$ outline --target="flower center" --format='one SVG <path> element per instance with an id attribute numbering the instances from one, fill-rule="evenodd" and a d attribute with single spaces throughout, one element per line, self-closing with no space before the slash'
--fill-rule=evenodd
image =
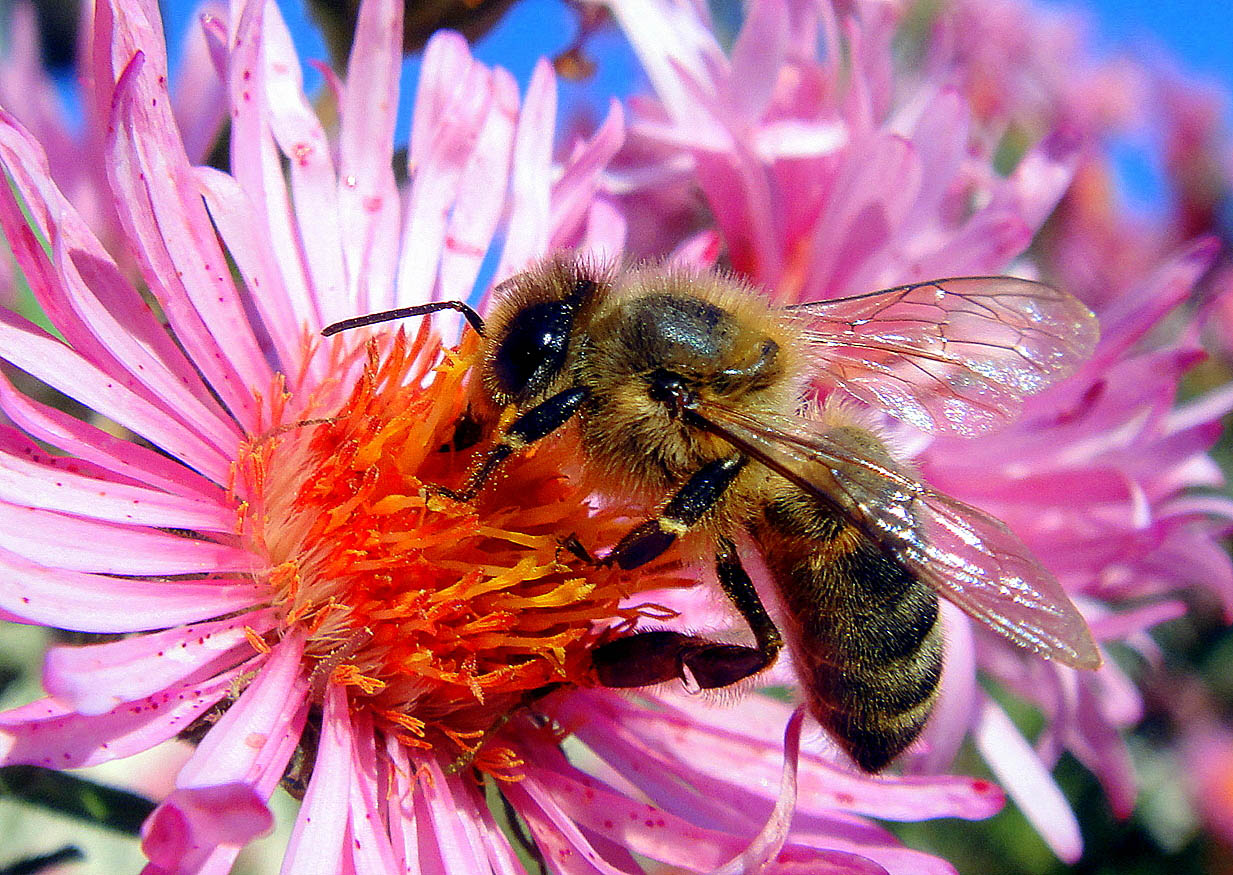
<path id="1" fill-rule="evenodd" d="M 369 343 L 364 371 L 340 410 L 323 423 L 285 423 L 254 442 L 237 467 L 237 493 L 244 496 L 242 528 L 253 549 L 268 559 L 268 580 L 285 629 L 297 626 L 308 631 L 307 659 L 318 692 L 327 681 L 348 685 L 353 708 L 367 708 L 382 727 L 418 748 L 445 745 L 446 756 L 464 755 L 478 747 L 473 765 L 494 773 L 517 771 L 511 752 L 496 745 L 478 745 L 516 710 L 558 686 L 593 684 L 588 650 L 603 625 L 655 612 L 652 606 L 621 607 L 618 602 L 636 590 L 685 582 L 586 566 L 558 545 L 560 536 L 576 533 L 584 544 L 613 544 L 630 522 L 614 510 L 597 511 L 562 472 L 573 461 L 568 441 L 549 441 L 506 463 L 473 504 L 454 501 L 432 487 L 458 487 L 491 439 L 467 416 L 467 388 L 477 356 L 474 343 L 447 355 L 423 333 L 412 342 L 400 331 L 383 355 L 376 340 Z"/>

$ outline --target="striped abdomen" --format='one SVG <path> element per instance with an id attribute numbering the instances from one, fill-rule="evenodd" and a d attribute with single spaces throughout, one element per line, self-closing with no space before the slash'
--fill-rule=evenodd
<path id="1" fill-rule="evenodd" d="M 937 594 L 836 513 L 784 481 L 774 492 L 750 525 L 780 590 L 792 627 L 788 631 L 813 713 L 865 771 L 878 772 L 917 737 L 928 718 L 937 695 L 943 660 L 943 644 Z"/>

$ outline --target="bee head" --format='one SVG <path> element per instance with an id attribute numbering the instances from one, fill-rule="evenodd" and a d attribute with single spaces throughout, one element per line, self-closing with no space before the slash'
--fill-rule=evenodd
<path id="1" fill-rule="evenodd" d="M 607 272 L 579 259 L 559 257 L 544 262 L 507 280 L 496 290 L 497 300 L 490 320 L 483 378 L 490 395 L 498 404 L 523 404 L 549 394 L 565 371 L 572 352 L 575 332 L 586 319 L 595 299 L 609 283 Z"/>

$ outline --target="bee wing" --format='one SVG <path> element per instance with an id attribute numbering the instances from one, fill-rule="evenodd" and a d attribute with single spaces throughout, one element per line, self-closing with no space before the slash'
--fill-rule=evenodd
<path id="1" fill-rule="evenodd" d="M 813 302 L 786 308 L 784 313 L 800 323 L 818 369 L 852 394 L 930 433 L 972 435 L 986 432 L 1013 419 L 1023 399 L 1070 375 L 1092 351 L 1098 338 L 1098 323 L 1090 310 L 1073 296 L 1039 282 L 1010 277 L 966 277 L 929 281 L 836 300 Z"/>
<path id="2" fill-rule="evenodd" d="M 871 540 L 962 610 L 1017 644 L 1046 657 L 1077 668 L 1094 669 L 1101 665 L 1101 656 L 1086 623 L 1056 579 L 1006 525 L 985 512 L 936 491 L 896 468 L 865 457 L 854 429 L 821 432 L 815 421 L 798 417 L 755 416 L 732 408 L 709 405 L 695 414 L 701 426 L 723 438 L 846 516 Z"/>

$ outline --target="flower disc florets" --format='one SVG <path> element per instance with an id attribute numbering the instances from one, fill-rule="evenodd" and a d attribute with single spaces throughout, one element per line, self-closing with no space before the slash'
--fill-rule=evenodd
<path id="1" fill-rule="evenodd" d="M 240 466 L 237 491 L 244 499 L 241 527 L 259 553 L 268 557 L 268 579 L 286 629 L 297 625 L 308 632 L 306 659 L 318 689 L 328 680 L 348 685 L 353 708 L 365 708 L 410 745 L 426 748 L 446 743 L 446 755 L 468 756 L 474 749 L 478 768 L 505 772 L 518 766 L 509 749 L 481 743 L 515 711 L 560 686 L 589 684 L 588 644 L 596 638 L 596 622 L 635 617 L 641 609 L 617 607 L 629 593 L 623 573 L 587 566 L 559 546 L 560 537 L 575 532 L 588 543 L 611 543 L 620 534 L 621 520 L 614 512 L 595 513 L 563 472 L 570 460 L 568 445 L 546 446 L 508 464 L 473 503 L 459 502 L 440 489 L 457 488 L 490 439 L 469 415 L 466 396 L 474 349 L 445 354 L 422 333 L 412 342 L 400 331 L 391 343 L 368 342 L 364 370 L 340 409 L 323 421 L 284 422 L 253 444 Z"/>

